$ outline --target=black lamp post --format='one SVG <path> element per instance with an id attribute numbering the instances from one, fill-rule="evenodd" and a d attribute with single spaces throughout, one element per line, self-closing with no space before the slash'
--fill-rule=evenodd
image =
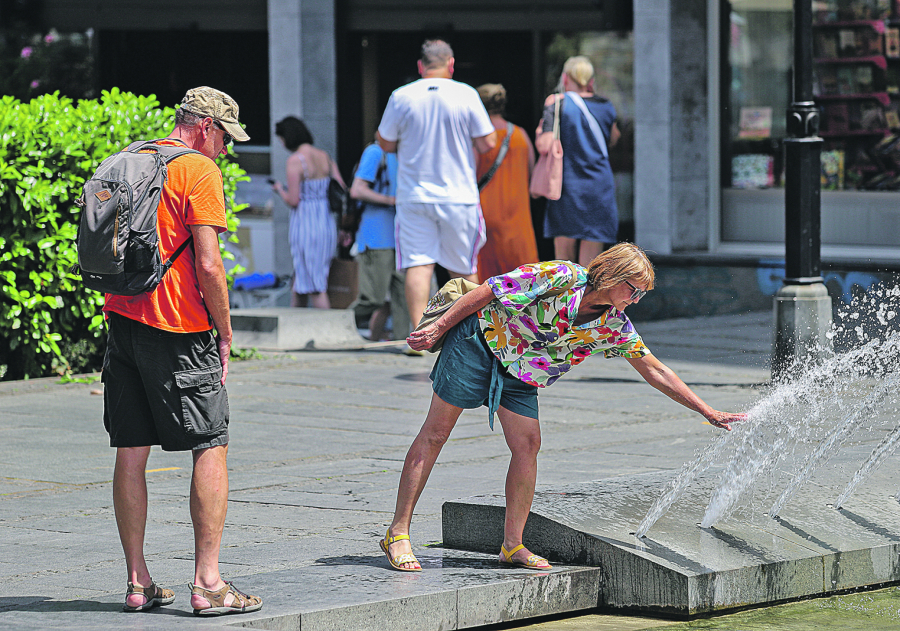
<path id="1" fill-rule="evenodd" d="M 793 25 L 794 64 L 793 71 L 793 100 L 787 112 L 787 137 L 785 141 L 785 227 L 786 278 L 775 299 L 776 330 L 772 367 L 773 376 L 781 376 L 796 359 L 823 355 L 829 348 L 830 343 L 826 335 L 831 325 L 831 302 L 820 273 L 821 223 L 821 152 L 823 141 L 818 135 L 819 112 L 813 100 L 812 0 L 794 0 Z"/>
<path id="2" fill-rule="evenodd" d="M 810 284 L 823 281 L 820 275 L 821 152 L 823 141 L 818 135 L 819 125 L 819 112 L 813 100 L 812 57 L 812 0 L 795 0 L 793 37 L 794 51 L 793 80 L 793 101 L 787 111 L 787 137 L 785 142 L 786 272 L 785 282 L 789 284 Z"/>

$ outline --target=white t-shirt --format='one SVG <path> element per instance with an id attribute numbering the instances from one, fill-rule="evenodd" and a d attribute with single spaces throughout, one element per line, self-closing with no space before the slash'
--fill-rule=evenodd
<path id="1" fill-rule="evenodd" d="M 396 199 L 398 203 L 449 203 L 476 204 L 479 200 L 476 177 L 476 163 L 473 139 L 493 133 L 494 128 L 476 90 L 468 85 L 446 78 L 418 79 L 394 91 L 386 107 L 378 131 L 385 140 L 398 142 L 398 177 Z"/>

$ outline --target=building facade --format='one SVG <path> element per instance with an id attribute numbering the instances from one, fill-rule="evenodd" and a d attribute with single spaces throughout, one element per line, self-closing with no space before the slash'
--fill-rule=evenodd
<path id="1" fill-rule="evenodd" d="M 231 93 L 241 105 L 252 143 L 238 148 L 240 160 L 255 178 L 245 192 L 254 209 L 243 222 L 252 227 L 256 270 L 290 273 L 286 207 L 268 197 L 265 176 L 283 177 L 286 152 L 272 133 L 274 122 L 289 114 L 305 119 L 319 146 L 335 156 L 346 178 L 373 134 L 392 89 L 416 78 L 415 60 L 423 38 L 441 36 L 453 44 L 457 57 L 456 78 L 467 83 L 501 82 L 510 93 L 509 119 L 531 131 L 540 117 L 540 105 L 555 83 L 563 60 L 570 54 L 588 54 L 597 66 L 598 90 L 618 107 L 624 142 L 613 157 L 623 217 L 623 237 L 634 239 L 665 265 L 696 268 L 696 279 L 723 265 L 744 271 L 733 274 L 740 286 L 753 277 L 758 296 L 738 303 L 755 309 L 764 305 L 784 255 L 784 203 L 782 145 L 790 89 L 792 0 L 634 0 L 630 6 L 611 0 L 493 0 L 479 4 L 465 0 L 230 0 L 44 0 L 41 21 L 60 30 L 94 30 L 101 88 L 113 85 L 137 92 L 155 92 L 164 104 L 174 104 L 189 86 L 207 83 Z M 900 264 L 900 195 L 900 117 L 900 45 L 892 5 L 885 0 L 824 0 L 816 2 L 816 86 L 823 124 L 822 254 L 824 266 L 844 289 L 850 273 L 864 286 Z M 746 289 L 735 286 L 732 299 Z"/>

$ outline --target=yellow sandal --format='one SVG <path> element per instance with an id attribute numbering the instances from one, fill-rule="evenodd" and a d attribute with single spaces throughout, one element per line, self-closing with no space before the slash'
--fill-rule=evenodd
<path id="1" fill-rule="evenodd" d="M 390 528 L 388 528 L 385 539 L 379 541 L 380 545 L 391 567 L 399 571 L 412 572 L 418 572 L 422 571 L 422 567 L 416 568 L 408 568 L 402 567 L 402 564 L 407 563 L 420 563 L 413 553 L 403 553 L 395 557 L 391 557 L 389 551 L 389 545 L 400 540 L 409 540 L 409 535 L 403 535 L 391 536 Z"/>
<path id="2" fill-rule="evenodd" d="M 529 569 L 540 570 L 546 570 L 553 568 L 546 559 L 535 554 L 530 555 L 525 562 L 511 560 L 511 557 L 518 551 L 525 548 L 524 544 L 520 544 L 508 552 L 502 544 L 501 547 L 501 554 L 502 558 L 499 559 L 500 564 Z"/>

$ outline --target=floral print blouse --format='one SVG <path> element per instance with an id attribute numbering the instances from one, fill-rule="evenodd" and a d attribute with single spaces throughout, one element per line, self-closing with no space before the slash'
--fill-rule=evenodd
<path id="1" fill-rule="evenodd" d="M 650 353 L 626 315 L 612 307 L 593 321 L 577 326 L 573 324 L 588 283 L 587 270 L 579 265 L 551 261 L 524 265 L 509 273 L 492 277 L 487 282 L 496 297 L 478 315 L 482 333 L 494 354 L 510 373 L 526 383 L 540 387 L 546 387 L 591 355 L 602 353 L 608 358 L 618 356 L 637 359 Z M 571 284 L 573 268 L 577 273 L 577 281 L 570 289 L 557 295 L 544 295 Z"/>

